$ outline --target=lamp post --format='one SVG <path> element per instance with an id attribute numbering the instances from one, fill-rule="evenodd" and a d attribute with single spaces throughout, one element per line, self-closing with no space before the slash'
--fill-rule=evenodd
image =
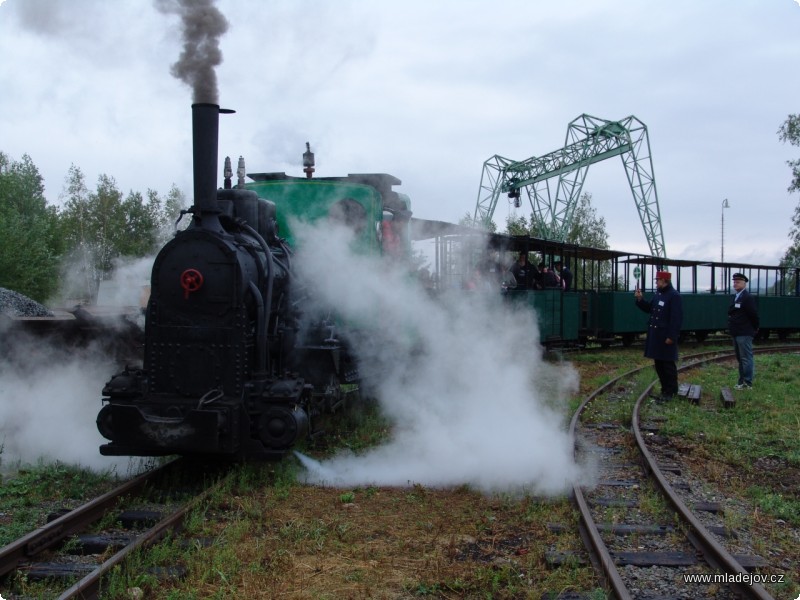
<path id="1" fill-rule="evenodd" d="M 729 202 L 727 198 L 722 201 L 721 210 L 721 263 L 724 263 L 724 209 L 729 208 Z M 724 288 L 725 281 L 725 277 L 724 266 L 721 266 L 721 289 Z"/>

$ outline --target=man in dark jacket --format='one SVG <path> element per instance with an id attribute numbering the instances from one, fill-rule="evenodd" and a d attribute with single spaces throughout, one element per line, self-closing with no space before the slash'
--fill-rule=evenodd
<path id="1" fill-rule="evenodd" d="M 759 329 L 759 319 L 756 307 L 755 299 L 746 288 L 749 279 L 742 273 L 734 273 L 732 277 L 735 294 L 728 309 L 728 324 L 730 334 L 733 338 L 736 357 L 738 362 L 739 374 L 736 389 L 751 389 L 754 377 L 753 340 Z"/>
<path id="2" fill-rule="evenodd" d="M 521 251 L 518 256 L 518 260 L 513 263 L 509 269 L 515 280 L 515 289 L 527 289 L 531 278 L 530 267 L 528 263 L 528 253 L 524 251 Z"/>
<path id="3" fill-rule="evenodd" d="M 636 307 L 650 314 L 644 356 L 654 360 L 654 364 L 661 386 L 661 400 L 668 400 L 674 397 L 678 391 L 677 361 L 678 357 L 678 340 L 682 323 L 682 303 L 680 295 L 671 285 L 671 273 L 666 271 L 658 271 L 656 275 L 656 292 L 652 299 L 648 302 L 643 299 L 641 290 L 637 287 L 635 294 Z"/>

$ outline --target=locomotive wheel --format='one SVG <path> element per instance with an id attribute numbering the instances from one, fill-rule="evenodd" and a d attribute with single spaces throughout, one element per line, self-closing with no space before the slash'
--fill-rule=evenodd
<path id="1" fill-rule="evenodd" d="M 96 421 L 98 429 L 102 436 L 108 440 L 113 441 L 113 431 L 112 412 L 112 408 L 110 404 L 105 404 L 98 414 Z"/>
<path id="2" fill-rule="evenodd" d="M 286 449 L 308 433 L 308 417 L 305 411 L 298 407 L 280 406 L 271 406 L 264 411 L 259 419 L 258 434 L 260 439 L 265 446 L 272 449 Z"/>

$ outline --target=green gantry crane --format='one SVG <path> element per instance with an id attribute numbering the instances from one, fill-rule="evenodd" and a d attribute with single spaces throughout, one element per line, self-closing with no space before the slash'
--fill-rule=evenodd
<path id="1" fill-rule="evenodd" d="M 477 203 L 473 220 L 475 225 L 488 228 L 501 193 L 506 193 L 519 208 L 522 189 L 526 192 L 532 208 L 534 223 L 543 233 L 546 239 L 565 241 L 589 166 L 594 163 L 616 156 L 621 157 L 652 256 L 666 257 L 647 127 L 634 115 L 619 121 L 611 121 L 582 114 L 569 124 L 564 147 L 541 157 L 532 157 L 522 161 L 513 161 L 498 155 L 493 156 L 484 163 Z M 557 177 L 558 181 L 555 194 L 551 193 L 550 180 Z"/>

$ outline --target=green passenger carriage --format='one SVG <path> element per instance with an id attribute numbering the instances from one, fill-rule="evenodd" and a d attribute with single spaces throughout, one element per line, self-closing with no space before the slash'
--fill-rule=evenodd
<path id="1" fill-rule="evenodd" d="M 727 312 L 732 292 L 730 276 L 735 272 L 745 272 L 750 280 L 749 289 L 756 297 L 762 325 L 758 337 L 764 339 L 774 334 L 783 339 L 800 331 L 800 293 L 797 285 L 800 269 L 793 267 L 671 259 L 626 252 L 585 247 L 567 243 L 530 237 L 487 234 L 486 252 L 505 256 L 504 268 L 508 268 L 520 251 L 528 252 L 529 263 L 551 265 L 560 260 L 572 270 L 573 280 L 569 290 L 549 289 L 515 289 L 511 286 L 501 291 L 512 306 L 536 312 L 541 343 L 546 346 L 584 345 L 590 342 L 608 345 L 615 343 L 630 344 L 646 332 L 647 317 L 634 305 L 633 292 L 638 285 L 648 295 L 655 291 L 654 273 L 661 269 L 673 272 L 673 285 L 682 295 L 684 316 L 681 337 L 703 341 L 711 334 L 725 333 L 727 329 Z M 450 259 L 463 265 L 463 274 L 452 274 L 453 268 L 442 269 L 451 279 L 465 276 L 471 269 L 468 264 L 480 264 L 485 258 L 462 257 Z M 462 233 L 455 228 L 440 237 L 450 237 L 450 248 Z M 456 283 L 444 280 L 443 285 L 455 287 Z M 450 250 L 448 257 L 457 257 L 459 252 Z M 467 245 L 474 250 L 474 240 Z M 445 248 L 441 239 L 437 246 Z"/>

